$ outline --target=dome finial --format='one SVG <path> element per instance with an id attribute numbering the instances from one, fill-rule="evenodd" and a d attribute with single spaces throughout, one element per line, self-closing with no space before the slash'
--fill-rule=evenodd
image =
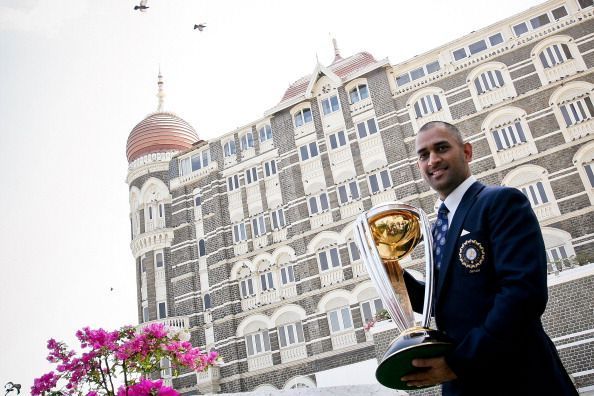
<path id="1" fill-rule="evenodd" d="M 158 91 L 157 95 L 158 99 L 158 107 L 157 111 L 161 112 L 163 111 L 165 94 L 163 90 L 163 80 L 161 72 L 160 65 L 159 64 L 158 84 Z"/>
<path id="2" fill-rule="evenodd" d="M 335 57 L 333 61 L 333 63 L 336 63 L 338 61 L 343 59 L 341 56 L 340 51 L 337 44 L 337 41 L 333 36 L 332 41 L 334 49 L 334 53 Z"/>

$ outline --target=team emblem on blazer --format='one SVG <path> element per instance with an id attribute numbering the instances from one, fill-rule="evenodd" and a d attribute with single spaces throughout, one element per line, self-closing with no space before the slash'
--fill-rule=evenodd
<path id="1" fill-rule="evenodd" d="M 463 266 L 471 270 L 471 272 L 475 272 L 480 270 L 479 267 L 483 262 L 485 257 L 485 253 L 484 248 L 478 241 L 470 239 L 464 242 L 461 247 L 459 253 L 459 258 Z"/>

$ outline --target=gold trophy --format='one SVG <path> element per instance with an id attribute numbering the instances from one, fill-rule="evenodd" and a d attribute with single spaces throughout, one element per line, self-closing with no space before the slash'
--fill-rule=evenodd
<path id="1" fill-rule="evenodd" d="M 355 220 L 355 240 L 371 279 L 385 307 L 389 313 L 400 334 L 389 346 L 376 371 L 376 379 L 386 387 L 405 390 L 419 388 L 406 386 L 399 378 L 418 369 L 412 366 L 412 359 L 443 356 L 452 346 L 445 335 L 437 330 L 429 328 L 434 286 L 434 269 L 432 251 L 432 241 L 430 224 L 423 210 L 407 204 L 395 202 L 378 204 Z M 421 241 L 424 241 L 424 252 L 426 264 L 426 275 L 421 326 L 416 325 L 412 307 L 403 276 L 403 270 L 398 261 L 410 254 Z"/>

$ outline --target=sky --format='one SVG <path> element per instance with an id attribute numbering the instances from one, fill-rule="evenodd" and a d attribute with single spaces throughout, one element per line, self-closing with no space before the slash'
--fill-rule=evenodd
<path id="1" fill-rule="evenodd" d="M 74 332 L 84 326 L 112 329 L 137 322 L 134 262 L 129 246 L 130 240 L 126 148 L 127 135 L 138 122 L 157 109 L 157 75 L 160 68 L 164 77 L 165 110 L 175 112 L 193 126 L 203 140 L 211 139 L 253 122 L 278 103 L 288 85 L 313 71 L 317 60 L 328 66 L 334 57 L 331 39 L 335 37 L 343 57 L 367 50 L 377 59 L 388 58 L 394 65 L 541 3 L 535 0 L 502 0 L 478 3 L 470 0 L 436 0 L 416 1 L 372 0 L 365 2 L 349 0 L 319 1 L 148 0 L 148 12 L 133 11 L 134 0 L 0 0 L 0 167 L 2 174 L 0 193 L 0 317 L 0 387 L 10 380 L 28 389 L 35 378 L 48 371 L 46 340 L 53 337 L 76 347 Z M 207 23 L 205 31 L 193 30 L 194 23 Z"/>

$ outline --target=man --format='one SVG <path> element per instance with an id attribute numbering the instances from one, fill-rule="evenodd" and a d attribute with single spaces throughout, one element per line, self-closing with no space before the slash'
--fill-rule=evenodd
<path id="1" fill-rule="evenodd" d="M 472 158 L 472 145 L 464 142 L 456 126 L 443 122 L 429 122 L 421 128 L 416 138 L 416 149 L 420 172 L 426 181 L 439 195 L 440 212 L 434 230 L 434 260 L 436 264 L 436 282 L 434 296 L 434 313 L 437 327 L 454 341 L 453 350 L 444 357 L 414 360 L 412 364 L 425 370 L 407 375 L 402 379 L 412 386 L 422 386 L 442 384 L 443 395 L 578 395 L 558 356 L 555 346 L 545 333 L 540 319 L 547 302 L 546 257 L 543 239 L 538 222 L 526 197 L 518 189 L 483 185 L 471 175 L 469 164 Z M 422 311 L 424 285 L 405 272 L 405 279 L 415 311 Z"/>

